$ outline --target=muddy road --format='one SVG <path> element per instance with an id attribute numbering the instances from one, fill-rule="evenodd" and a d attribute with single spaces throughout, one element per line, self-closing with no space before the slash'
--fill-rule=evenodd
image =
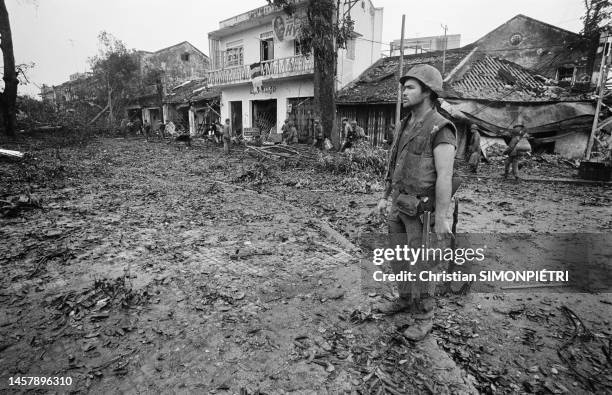
<path id="1" fill-rule="evenodd" d="M 407 393 L 610 392 L 612 377 L 605 350 L 610 348 L 612 299 L 609 294 L 527 293 L 440 296 L 434 331 L 423 343 L 411 344 L 400 335 L 406 319 L 372 316 L 369 305 L 385 295 L 361 291 L 358 251 L 349 250 L 360 231 L 384 231 L 383 222 L 369 215 L 380 195 L 380 181 L 373 177 L 336 175 L 308 165 L 260 164 L 240 150 L 225 158 L 221 149 L 196 141 L 193 149 L 133 138 L 90 137 L 57 139 L 30 135 L 7 148 L 27 150 L 30 156 L 21 162 L 2 162 L 0 169 L 0 200 L 4 201 L 0 219 L 0 268 L 0 389 L 19 392 L 44 391 L 83 393 L 143 392 L 184 393 Z M 461 210 L 458 232 L 542 232 L 609 233 L 612 228 L 610 189 L 604 186 L 500 180 L 491 178 L 502 171 L 499 161 L 483 165 L 483 179 L 468 178 L 460 190 Z M 71 377 L 71 385 L 10 385 L 13 377 Z M 532 161 L 526 168 L 530 176 L 570 175 L 570 168 Z M 576 331 L 562 306 L 577 314 L 591 335 L 565 345 Z"/>

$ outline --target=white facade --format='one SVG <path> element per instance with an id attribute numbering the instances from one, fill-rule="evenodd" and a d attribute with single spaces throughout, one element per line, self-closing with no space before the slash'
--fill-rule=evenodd
<path id="1" fill-rule="evenodd" d="M 209 33 L 211 68 L 209 75 L 209 86 L 219 88 L 221 92 L 221 120 L 229 118 L 234 129 L 259 127 L 263 119 L 278 130 L 286 117 L 306 116 L 303 110 L 314 95 L 313 73 L 314 65 L 313 57 L 301 55 L 294 38 L 293 22 L 301 16 L 305 18 L 305 1 L 298 1 L 296 18 L 291 18 L 281 10 L 270 6 L 265 6 L 220 22 L 220 29 Z M 357 77 L 380 57 L 382 30 L 382 8 L 375 8 L 369 0 L 362 0 L 354 4 L 350 14 L 355 23 L 354 36 L 347 48 L 338 51 L 338 90 Z M 251 67 L 259 67 L 262 76 L 253 79 Z M 302 112 L 298 111 L 304 102 Z M 340 10 L 341 16 L 345 10 Z"/>

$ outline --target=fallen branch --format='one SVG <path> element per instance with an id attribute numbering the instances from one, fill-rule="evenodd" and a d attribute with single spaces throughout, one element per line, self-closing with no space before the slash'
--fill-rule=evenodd
<path id="1" fill-rule="evenodd" d="M 601 384 L 596 378 L 592 376 L 590 377 L 583 374 L 574 366 L 571 359 L 564 356 L 563 351 L 577 339 L 588 340 L 592 339 L 593 335 L 576 313 L 566 306 L 561 306 L 561 309 L 573 326 L 574 330 L 571 338 L 564 343 L 557 351 L 557 353 L 561 361 L 565 363 L 579 379 L 593 391 L 597 391 L 593 382 Z"/>
<path id="2" fill-rule="evenodd" d="M 317 219 L 313 219 L 313 222 L 330 237 L 337 241 L 343 247 L 350 251 L 355 251 L 359 249 L 344 236 L 334 229 L 328 224 Z"/>
<path id="3" fill-rule="evenodd" d="M 88 125 L 92 124 L 100 117 L 109 109 L 109 105 L 107 103 L 106 107 L 99 112 L 92 120 L 88 122 Z"/>
<path id="4" fill-rule="evenodd" d="M 58 131 L 62 129 L 62 126 L 39 126 L 41 127 L 36 127 L 32 129 L 32 131 L 37 132 L 54 131 Z"/>
<path id="5" fill-rule="evenodd" d="M 24 154 L 23 152 L 17 151 L 4 149 L 0 149 L 0 155 L 15 158 L 19 158 L 19 159 L 23 158 Z"/>

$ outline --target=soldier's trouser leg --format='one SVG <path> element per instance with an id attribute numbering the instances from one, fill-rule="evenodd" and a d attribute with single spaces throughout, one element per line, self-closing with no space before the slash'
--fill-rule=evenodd
<path id="1" fill-rule="evenodd" d="M 399 296 L 409 303 L 415 312 L 422 312 L 425 305 L 431 304 L 427 302 L 424 305 L 425 299 L 430 299 L 435 294 L 435 282 L 421 281 L 419 278 L 419 272 L 431 270 L 435 271 L 430 262 L 417 260 L 416 263 L 405 261 L 397 261 L 391 261 L 391 267 L 394 273 L 398 274 L 404 271 L 413 273 L 416 277 L 414 281 L 403 281 L 397 282 Z M 388 228 L 391 240 L 393 245 L 407 245 L 409 248 L 416 249 L 422 248 L 422 230 L 423 226 L 419 217 L 411 217 L 404 214 L 400 213 L 397 219 L 388 221 Z"/>
<path id="2" fill-rule="evenodd" d="M 519 163 L 519 158 L 518 156 L 514 156 L 512 162 L 512 169 L 513 173 L 516 178 L 519 178 L 519 171 L 518 167 Z"/>
<path id="3" fill-rule="evenodd" d="M 504 177 L 507 177 L 509 173 L 510 168 L 512 163 L 512 156 L 511 158 L 510 156 L 506 158 L 505 163 Z"/>
<path id="4" fill-rule="evenodd" d="M 225 154 L 229 154 L 230 150 L 230 142 L 229 140 L 224 138 L 223 141 L 223 150 Z"/>

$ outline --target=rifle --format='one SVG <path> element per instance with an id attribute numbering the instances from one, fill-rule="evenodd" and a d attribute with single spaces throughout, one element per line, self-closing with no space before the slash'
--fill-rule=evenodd
<path id="1" fill-rule="evenodd" d="M 425 249 L 428 249 L 430 246 L 430 237 L 431 231 L 430 233 L 431 225 L 431 211 L 424 211 L 422 215 L 423 217 L 422 241 L 422 244 Z"/>

